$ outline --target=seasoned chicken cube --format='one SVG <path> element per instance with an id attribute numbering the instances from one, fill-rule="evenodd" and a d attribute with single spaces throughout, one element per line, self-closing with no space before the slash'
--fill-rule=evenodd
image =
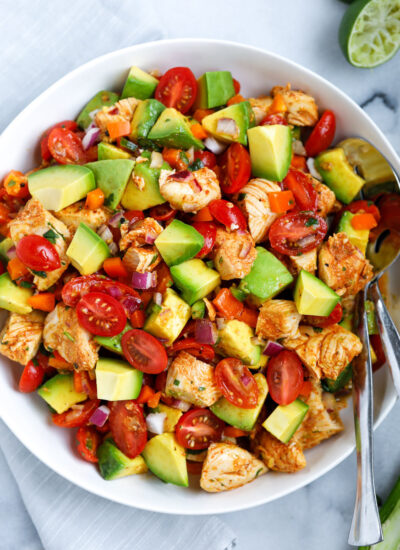
<path id="1" fill-rule="evenodd" d="M 33 198 L 26 203 L 24 208 L 9 225 L 11 239 L 17 244 L 20 239 L 25 236 L 34 234 L 46 237 L 55 247 L 60 257 L 61 267 L 55 270 L 41 273 L 40 275 L 34 273 L 34 283 L 39 290 L 43 291 L 55 284 L 69 265 L 69 260 L 66 253 L 71 237 L 70 232 L 63 222 L 54 217 L 51 213 L 44 209 L 40 201 Z"/>
<path id="2" fill-rule="evenodd" d="M 189 402 L 199 407 L 208 407 L 215 403 L 222 395 L 216 385 L 214 375 L 214 367 L 197 359 L 193 356 L 186 352 L 181 351 L 169 367 L 168 371 L 165 391 L 167 395 Z"/>
<path id="3" fill-rule="evenodd" d="M 306 465 L 306 460 L 301 446 L 293 438 L 288 444 L 284 444 L 263 428 L 260 425 L 254 438 L 251 442 L 251 449 L 257 458 L 258 458 L 271 470 L 288 473 L 293 473 L 303 469 Z"/>
<path id="4" fill-rule="evenodd" d="M 262 338 L 275 340 L 286 337 L 292 336 L 297 333 L 300 321 L 302 317 L 298 312 L 294 301 L 288 300 L 273 299 L 266 302 L 261 307 L 257 322 L 256 330 L 256 334 Z"/>
<path id="5" fill-rule="evenodd" d="M 33 311 L 25 316 L 17 313 L 10 313 L 8 318 L 3 328 L 0 333 L 0 353 L 12 360 L 25 365 L 35 357 L 40 345 L 43 331 L 45 314 L 38 311 Z"/>
<path id="6" fill-rule="evenodd" d="M 324 377 L 325 378 L 336 379 L 343 370 L 353 359 L 361 353 L 362 349 L 362 344 L 359 338 L 354 334 L 339 325 L 335 324 L 321 330 L 308 326 L 300 326 L 297 334 L 284 340 L 283 345 L 287 348 L 295 351 L 301 360 L 308 368 L 312 374 L 318 378 Z"/>
<path id="7" fill-rule="evenodd" d="M 317 378 L 313 377 L 311 379 L 312 390 L 309 396 L 304 400 L 309 407 L 306 416 L 298 429 L 292 438 L 304 449 L 309 449 L 345 429 L 339 415 L 335 398 L 333 395 L 322 391 L 321 383 Z"/>
<path id="8" fill-rule="evenodd" d="M 121 232 L 120 247 L 120 251 L 126 250 L 131 245 L 139 247 L 152 244 L 156 238 L 160 235 L 164 228 L 154 219 L 150 217 L 146 218 L 138 221 L 130 228 L 128 223 L 123 223 L 120 228 Z"/>
<path id="9" fill-rule="evenodd" d="M 329 214 L 335 209 L 336 197 L 333 191 L 329 187 L 315 179 L 310 176 L 312 181 L 312 184 L 318 196 L 317 210 L 317 214 L 321 216 L 321 217 L 325 217 Z"/>
<path id="10" fill-rule="evenodd" d="M 86 370 L 91 370 L 95 368 L 98 358 L 98 351 L 100 346 L 93 341 L 91 334 L 81 327 L 78 321 L 76 310 L 59 303 L 56 307 L 46 318 L 44 327 L 43 338 L 44 345 L 49 351 L 53 350 L 57 350 L 62 357 L 75 369 L 79 371 Z"/>
<path id="11" fill-rule="evenodd" d="M 294 256 L 289 256 L 289 269 L 293 276 L 297 276 L 301 270 L 304 270 L 314 274 L 317 268 L 317 250 L 316 248 L 300 255 Z"/>
<path id="12" fill-rule="evenodd" d="M 354 295 L 364 288 L 369 281 L 373 278 L 373 267 L 358 248 L 350 242 L 348 236 L 344 233 L 336 233 L 325 242 L 320 249 L 318 258 L 319 262 L 319 268 L 318 273 L 320 278 L 340 296 L 345 296 Z"/>
<path id="13" fill-rule="evenodd" d="M 221 198 L 221 192 L 218 179 L 214 171 L 209 168 L 205 167 L 192 172 L 187 171 L 175 172 L 162 170 L 159 181 L 160 192 L 164 199 L 168 201 L 173 208 L 185 212 L 195 212 L 208 205 L 211 201 Z"/>
<path id="14" fill-rule="evenodd" d="M 136 108 L 140 101 L 130 96 L 129 98 L 123 99 L 112 105 L 107 107 L 103 107 L 100 111 L 97 112 L 94 119 L 96 124 L 101 129 L 101 139 L 108 142 L 112 141 L 107 130 L 107 124 L 110 122 L 131 121 Z"/>
<path id="15" fill-rule="evenodd" d="M 219 227 L 217 231 L 215 244 L 213 250 L 213 256 L 215 267 L 223 280 L 228 280 L 245 277 L 249 273 L 254 262 L 257 254 L 254 241 L 252 237 L 247 231 L 242 233 L 229 232 Z"/>
<path id="16" fill-rule="evenodd" d="M 54 212 L 54 216 L 66 225 L 73 235 L 76 231 L 80 223 L 84 223 L 95 231 L 102 225 L 107 223 L 112 214 L 104 206 L 93 210 L 85 208 L 85 201 L 79 201 L 57 212 Z"/>
<path id="17" fill-rule="evenodd" d="M 241 190 L 237 197 L 238 204 L 248 219 L 248 224 L 250 233 L 256 243 L 261 242 L 265 240 L 268 230 L 271 225 L 279 215 L 271 211 L 268 197 L 268 193 L 281 191 L 280 185 L 261 178 L 257 178 L 249 181 Z"/>
<path id="18" fill-rule="evenodd" d="M 318 120 L 318 109 L 313 97 L 299 90 L 292 90 L 290 84 L 287 84 L 286 87 L 276 86 L 271 90 L 271 94 L 274 98 L 278 92 L 282 97 L 288 109 L 287 114 L 287 119 L 289 123 L 298 126 L 314 126 Z"/>
<path id="19" fill-rule="evenodd" d="M 272 97 L 268 96 L 264 96 L 257 98 L 248 98 L 254 114 L 255 116 L 255 125 L 259 125 L 260 123 L 265 117 L 268 113 L 270 107 L 273 101 Z"/>
<path id="20" fill-rule="evenodd" d="M 240 487 L 252 481 L 267 471 L 267 469 L 263 463 L 246 450 L 236 445 L 228 443 L 212 443 L 208 449 L 207 456 L 203 465 L 200 481 L 200 487 L 207 492 L 219 492 L 229 490 Z"/>
<path id="21" fill-rule="evenodd" d="M 130 271 L 135 271 L 141 273 L 152 271 L 160 262 L 161 258 L 155 246 L 144 247 L 130 246 L 124 256 L 122 261 L 125 267 Z"/>

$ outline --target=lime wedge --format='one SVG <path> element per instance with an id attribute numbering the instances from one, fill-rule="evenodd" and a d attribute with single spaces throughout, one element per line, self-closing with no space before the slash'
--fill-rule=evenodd
<path id="1" fill-rule="evenodd" d="M 389 60 L 397 51 L 400 45 L 400 0 L 357 0 L 348 7 L 343 17 L 339 30 L 339 42 L 344 54 L 350 63 L 356 67 L 367 68 L 375 67 Z"/>

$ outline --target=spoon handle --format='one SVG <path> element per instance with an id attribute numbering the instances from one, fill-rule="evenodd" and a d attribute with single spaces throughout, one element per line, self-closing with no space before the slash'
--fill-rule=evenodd
<path id="1" fill-rule="evenodd" d="M 400 335 L 387 309 L 379 288 L 378 282 L 376 281 L 370 285 L 370 296 L 374 302 L 378 326 L 387 361 L 391 370 L 393 380 L 398 396 L 400 396 L 400 365 L 399 361 L 400 355 Z"/>
<path id="2" fill-rule="evenodd" d="M 353 362 L 353 400 L 357 462 L 357 487 L 354 513 L 348 541 L 351 546 L 365 546 L 374 544 L 382 540 L 382 533 L 375 491 L 373 467 L 373 400 L 372 371 L 365 305 L 366 290 L 358 293 L 356 303 L 355 327 L 363 345 L 362 353 Z"/>

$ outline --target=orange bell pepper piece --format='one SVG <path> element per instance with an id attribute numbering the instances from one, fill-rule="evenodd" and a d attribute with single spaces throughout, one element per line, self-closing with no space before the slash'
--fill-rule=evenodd
<path id="1" fill-rule="evenodd" d="M 11 279 L 15 280 L 28 274 L 29 274 L 29 271 L 27 267 L 16 257 L 9 261 L 7 265 L 7 269 Z"/>
<path id="2" fill-rule="evenodd" d="M 54 293 L 47 292 L 49 293 L 40 293 L 32 296 L 28 298 L 28 303 L 32 308 L 44 311 L 49 312 L 53 310 L 55 306 L 55 297 Z"/>
<path id="3" fill-rule="evenodd" d="M 244 431 L 240 429 L 236 428 L 232 426 L 225 426 L 223 430 L 223 434 L 227 437 L 231 437 L 235 438 L 243 436 L 248 436 L 249 432 Z"/>
<path id="4" fill-rule="evenodd" d="M 131 132 L 131 125 L 129 121 L 125 120 L 118 120 L 116 121 L 109 121 L 107 124 L 107 129 L 109 136 L 112 140 L 116 140 L 119 137 L 128 136 Z"/>
<path id="5" fill-rule="evenodd" d="M 378 225 L 376 220 L 373 214 L 367 213 L 363 213 L 361 214 L 355 214 L 351 220 L 352 227 L 356 230 L 368 230 L 372 229 Z"/>
<path id="6" fill-rule="evenodd" d="M 147 404 L 150 408 L 155 408 L 158 406 L 161 396 L 161 391 L 155 393 L 148 399 Z"/>
<path id="7" fill-rule="evenodd" d="M 209 115 L 213 113 L 215 111 L 212 109 L 197 109 L 194 113 L 192 117 L 200 123 L 201 123 L 203 119 L 204 118 Z"/>
<path id="8" fill-rule="evenodd" d="M 286 112 L 288 109 L 286 104 L 281 94 L 277 93 L 273 99 L 272 103 L 268 109 L 267 114 L 272 114 Z"/>
<path id="9" fill-rule="evenodd" d="M 306 161 L 306 157 L 299 155 L 293 155 L 290 167 L 294 169 L 300 170 L 306 172 L 308 172 L 308 170 Z"/>
<path id="10" fill-rule="evenodd" d="M 201 209 L 193 216 L 192 220 L 195 222 L 204 222 L 213 221 L 214 218 L 212 216 L 208 207 L 206 206 Z"/>
<path id="11" fill-rule="evenodd" d="M 164 160 L 169 163 L 172 168 L 179 170 L 185 170 L 189 164 L 183 158 L 183 151 L 180 149 L 168 148 L 164 147 L 162 154 Z"/>
<path id="12" fill-rule="evenodd" d="M 222 288 L 218 293 L 214 300 L 212 302 L 214 306 L 223 317 L 227 319 L 234 319 L 238 318 L 244 309 L 244 305 L 232 295 L 231 291 L 226 288 Z"/>
<path id="13" fill-rule="evenodd" d="M 30 195 L 28 185 L 28 180 L 26 176 L 22 172 L 16 171 L 10 171 L 4 179 L 4 187 L 8 195 L 18 198 L 24 198 Z"/>
<path id="14" fill-rule="evenodd" d="M 104 271 L 112 278 L 128 277 L 128 273 L 120 257 L 114 257 L 112 258 L 108 258 L 104 261 L 103 266 Z"/>
<path id="15" fill-rule="evenodd" d="M 99 208 L 104 204 L 105 198 L 104 192 L 99 188 L 97 188 L 87 194 L 85 205 L 88 209 L 93 210 Z"/>
<path id="16" fill-rule="evenodd" d="M 240 94 L 237 94 L 231 98 L 227 101 L 227 104 L 228 106 L 242 102 L 247 100 Z"/>
<path id="17" fill-rule="evenodd" d="M 287 191 L 273 192 L 267 193 L 271 211 L 275 213 L 284 213 L 294 208 L 295 206 L 295 200 L 292 191 L 286 190 Z"/>
<path id="18" fill-rule="evenodd" d="M 207 133 L 204 129 L 202 125 L 199 123 L 195 124 L 193 124 L 190 129 L 195 138 L 202 140 L 206 138 L 207 138 L 208 134 Z"/>

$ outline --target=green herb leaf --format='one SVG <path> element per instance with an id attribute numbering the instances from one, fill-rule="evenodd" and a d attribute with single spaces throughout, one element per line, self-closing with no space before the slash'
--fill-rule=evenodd
<path id="1" fill-rule="evenodd" d="M 43 236 L 44 237 L 53 244 L 57 244 L 56 243 L 57 238 L 59 238 L 59 234 L 52 229 L 51 229 L 44 233 Z"/>
<path id="2" fill-rule="evenodd" d="M 238 196 L 238 201 L 243 201 L 246 197 L 246 193 L 240 193 Z"/>
<path id="3" fill-rule="evenodd" d="M 74 338 L 69 332 L 65 331 L 63 333 L 71 342 L 75 342 L 75 339 Z"/>
<path id="4" fill-rule="evenodd" d="M 204 168 L 204 163 L 200 160 L 202 159 L 196 159 L 194 162 L 189 165 L 189 170 L 192 171 L 196 171 L 201 169 Z"/>
<path id="5" fill-rule="evenodd" d="M 31 269 L 32 273 L 39 277 L 43 278 L 47 278 L 47 273 L 44 271 L 38 271 Z"/>
<path id="6" fill-rule="evenodd" d="M 311 217 L 305 222 L 305 226 L 308 227 L 319 224 L 318 223 L 318 219 L 313 217 Z"/>
<path id="7" fill-rule="evenodd" d="M 180 381 L 176 379 L 175 379 L 173 383 L 174 383 L 175 386 L 179 386 L 180 385 Z"/>
<path id="8" fill-rule="evenodd" d="M 27 288 L 31 288 L 33 287 L 33 283 L 26 281 L 21 281 L 19 284 L 20 287 Z"/>
<path id="9" fill-rule="evenodd" d="M 199 388 L 198 386 L 198 391 L 202 391 L 206 390 L 206 388 L 202 386 L 200 386 Z"/>

